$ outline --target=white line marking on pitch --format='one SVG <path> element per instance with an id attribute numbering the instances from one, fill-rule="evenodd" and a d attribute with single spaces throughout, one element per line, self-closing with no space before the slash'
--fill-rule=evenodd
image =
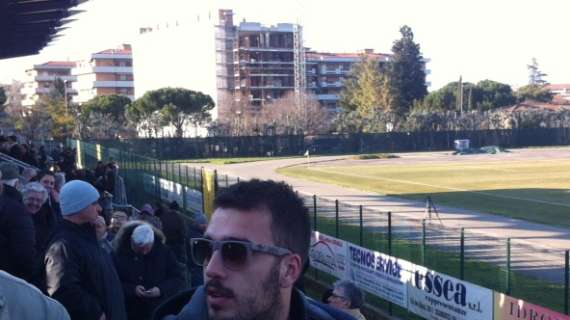
<path id="1" fill-rule="evenodd" d="M 430 187 L 448 190 L 466 192 L 470 192 L 484 195 L 492 197 L 531 202 L 553 205 L 556 205 L 570 208 L 570 205 L 562 203 L 545 201 L 536 199 L 524 198 L 502 195 L 493 194 L 485 192 L 459 188 L 441 186 L 424 183 L 412 181 L 397 179 L 381 177 L 376 176 L 372 178 L 368 175 L 368 176 L 356 174 L 340 173 L 341 174 L 347 176 L 388 181 L 397 182 L 405 184 L 417 185 Z M 311 170 L 322 171 L 320 172 L 340 174 L 338 172 L 331 172 L 321 168 L 311 168 Z"/>

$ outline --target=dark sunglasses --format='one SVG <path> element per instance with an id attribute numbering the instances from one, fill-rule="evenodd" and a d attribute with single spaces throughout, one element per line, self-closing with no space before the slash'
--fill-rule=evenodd
<path id="1" fill-rule="evenodd" d="M 223 264 L 227 269 L 234 270 L 238 270 L 244 267 L 252 254 L 252 252 L 259 252 L 277 256 L 283 256 L 293 253 L 289 250 L 284 248 L 274 246 L 257 244 L 249 242 L 232 240 L 223 241 L 219 241 L 202 238 L 191 238 L 191 248 L 192 258 L 195 263 L 200 266 L 207 266 L 215 250 L 220 250 Z"/>

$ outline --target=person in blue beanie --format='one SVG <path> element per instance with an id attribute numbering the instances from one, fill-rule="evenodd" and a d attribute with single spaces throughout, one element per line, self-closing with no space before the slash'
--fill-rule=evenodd
<path id="1" fill-rule="evenodd" d="M 49 245 L 45 258 L 46 286 L 49 295 L 64 305 L 72 319 L 99 320 L 123 320 L 127 318 L 122 287 L 110 255 L 101 248 L 98 242 L 94 225 L 102 209 L 98 203 L 99 193 L 91 184 L 78 180 L 74 180 L 67 183 L 62 187 L 60 195 L 60 202 L 63 219 L 57 230 L 53 240 Z"/>

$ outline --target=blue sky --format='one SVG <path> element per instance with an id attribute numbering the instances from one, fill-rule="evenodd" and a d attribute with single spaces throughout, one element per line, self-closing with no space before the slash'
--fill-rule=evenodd
<path id="1" fill-rule="evenodd" d="M 390 1 L 356 0 L 349 1 L 333 0 L 226 0 L 208 1 L 170 0 L 91 0 L 78 7 L 87 11 L 77 16 L 78 21 L 68 24 L 71 28 L 63 32 L 64 36 L 35 56 L 0 61 L 0 83 L 23 77 L 25 69 L 34 64 L 50 60 L 85 59 L 89 53 L 131 42 L 139 27 L 195 14 L 210 9 L 214 15 L 217 8 L 232 8 L 235 13 L 235 20 L 258 21 L 269 24 L 281 22 L 300 22 L 304 27 L 305 45 L 317 50 L 351 52 L 370 47 L 380 52 L 389 52 L 392 44 L 399 36 L 398 29 L 405 24 L 411 26 L 424 55 L 432 60 L 428 66 L 431 71 L 429 78 L 433 85 L 431 89 L 436 89 L 463 76 L 464 81 L 475 82 L 486 79 L 504 82 L 514 86 L 525 85 L 528 80 L 527 64 L 536 56 L 542 70 L 548 74 L 547 80 L 553 83 L 570 83 L 570 43 L 567 36 L 570 1 L 558 0 L 529 1 L 501 0 L 466 1 L 462 0 L 404 0 Z"/>

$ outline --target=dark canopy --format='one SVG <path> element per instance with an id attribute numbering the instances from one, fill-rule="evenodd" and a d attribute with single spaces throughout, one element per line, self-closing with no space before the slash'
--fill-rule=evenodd
<path id="1" fill-rule="evenodd" d="M 0 59 L 3 59 L 36 54 L 52 40 L 58 37 L 57 33 L 65 28 L 63 26 L 73 20 L 67 18 L 81 11 L 69 9 L 87 0 L 0 0 Z"/>

